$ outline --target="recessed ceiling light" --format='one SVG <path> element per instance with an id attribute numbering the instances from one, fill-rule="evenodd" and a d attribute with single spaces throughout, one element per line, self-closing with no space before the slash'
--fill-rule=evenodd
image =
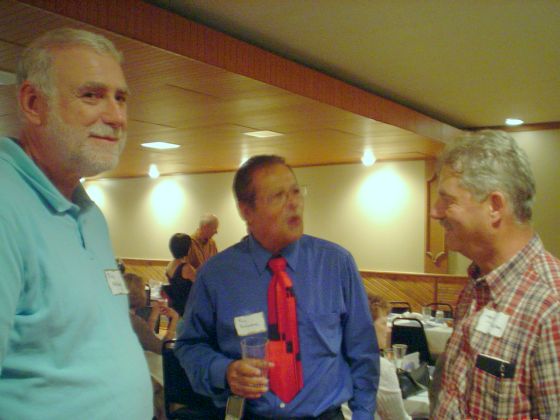
<path id="1" fill-rule="evenodd" d="M 13 73 L 0 70 L 0 85 L 12 85 L 16 84 L 16 75 Z"/>
<path id="2" fill-rule="evenodd" d="M 156 142 L 152 142 L 142 143 L 141 146 L 147 148 L 156 149 L 160 150 L 175 149 L 180 147 L 180 145 L 175 144 L 166 142 L 158 141 L 154 141 Z"/>
<path id="3" fill-rule="evenodd" d="M 271 131 L 264 130 L 262 131 L 256 131 L 243 133 L 246 135 L 261 138 L 273 137 L 278 136 L 282 136 L 283 134 Z"/>
<path id="4" fill-rule="evenodd" d="M 505 124 L 509 126 L 516 126 L 521 125 L 525 122 L 523 120 L 515 118 L 508 118 L 505 120 Z"/>
<path id="5" fill-rule="evenodd" d="M 149 171 L 148 173 L 150 177 L 150 178 L 155 179 L 159 177 L 160 175 L 160 173 L 157 167 L 157 165 L 153 164 L 152 163 L 149 167 Z"/>
<path id="6" fill-rule="evenodd" d="M 364 166 L 371 166 L 375 163 L 376 159 L 375 155 L 374 155 L 373 151 L 369 150 L 365 150 L 361 160 Z"/>

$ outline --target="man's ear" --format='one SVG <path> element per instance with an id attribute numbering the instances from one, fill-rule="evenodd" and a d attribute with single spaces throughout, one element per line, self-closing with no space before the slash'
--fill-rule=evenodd
<path id="1" fill-rule="evenodd" d="M 240 215 L 243 220 L 248 223 L 250 222 L 252 213 L 252 209 L 247 203 L 243 202 L 238 202 L 237 206 Z"/>
<path id="2" fill-rule="evenodd" d="M 505 210 L 506 210 L 507 202 L 505 195 L 502 192 L 496 191 L 489 194 L 488 199 L 489 208 L 491 219 L 493 223 L 498 222 L 503 218 Z"/>
<path id="3" fill-rule="evenodd" d="M 26 80 L 21 86 L 18 93 L 18 99 L 21 112 L 25 119 L 30 123 L 38 126 L 43 124 L 46 122 L 47 110 L 47 101 L 44 95 L 33 85 Z"/>

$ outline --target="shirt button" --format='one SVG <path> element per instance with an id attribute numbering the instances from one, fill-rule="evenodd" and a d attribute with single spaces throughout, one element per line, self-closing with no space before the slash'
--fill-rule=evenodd
<path id="1" fill-rule="evenodd" d="M 283 402 L 280 403 L 280 408 L 283 408 L 281 409 L 285 408 L 286 404 Z"/>

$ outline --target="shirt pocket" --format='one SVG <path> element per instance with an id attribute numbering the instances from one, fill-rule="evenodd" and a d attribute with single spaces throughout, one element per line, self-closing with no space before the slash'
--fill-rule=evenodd
<path id="1" fill-rule="evenodd" d="M 529 408 L 527 404 L 527 400 L 522 397 L 519 392 L 519 388 L 515 378 L 503 378 L 497 377 L 479 368 L 475 368 L 471 385 L 471 397 L 467 399 L 471 402 L 470 413 L 478 412 L 482 414 L 489 415 L 493 418 L 504 419 L 511 418 L 517 413 L 523 412 L 528 413 Z"/>
<path id="2" fill-rule="evenodd" d="M 325 313 L 310 313 L 302 311 L 301 315 L 302 319 L 300 323 L 301 329 L 300 344 L 303 340 L 307 345 L 300 345 L 303 351 L 309 352 L 312 357 L 336 357 L 340 352 L 340 348 L 342 339 L 340 314 L 335 312 Z"/>

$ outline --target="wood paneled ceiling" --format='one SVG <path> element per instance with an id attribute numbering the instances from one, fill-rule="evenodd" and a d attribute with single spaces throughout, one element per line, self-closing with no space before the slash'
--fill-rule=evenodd
<path id="1" fill-rule="evenodd" d="M 283 155 L 292 166 L 305 166 L 359 162 L 364 150 L 371 147 L 378 159 L 425 159 L 438 153 L 444 142 L 458 132 L 454 128 L 399 105 L 184 19 L 137 0 L 81 2 L 65 1 L 26 1 L 0 0 L 0 70 L 13 72 L 18 54 L 30 41 L 44 31 L 61 26 L 79 27 L 101 32 L 113 40 L 125 56 L 124 68 L 132 93 L 130 104 L 128 141 L 119 166 L 100 177 L 123 177 L 146 176 L 150 163 L 156 163 L 161 174 L 198 173 L 235 170 L 243 159 L 255 154 L 272 153 Z M 18 136 L 18 123 L 14 86 L 0 86 L 0 133 Z M 166 151 L 153 151 L 140 147 L 142 142 L 161 140 L 179 144 L 182 148 Z M 255 130 L 269 130 L 282 133 L 279 137 L 260 139 L 243 134 Z"/>

